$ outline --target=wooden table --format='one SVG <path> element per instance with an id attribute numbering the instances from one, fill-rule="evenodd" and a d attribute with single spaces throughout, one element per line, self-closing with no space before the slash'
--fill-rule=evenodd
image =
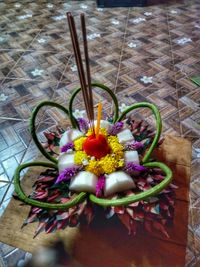
<path id="1" fill-rule="evenodd" d="M 37 238 L 33 240 L 33 235 L 36 225 L 32 224 L 21 229 L 22 222 L 27 216 L 30 207 L 26 206 L 20 206 L 19 202 L 13 199 L 11 201 L 0 221 L 0 241 L 27 251 L 32 252 L 40 246 L 51 243 L 60 238 L 65 242 L 66 246 L 73 254 L 76 259 L 86 267 L 98 267 L 102 266 L 117 267 L 185 267 L 185 254 L 187 242 L 188 209 L 189 203 L 189 199 L 188 194 L 190 178 L 191 150 L 191 144 L 187 140 L 177 137 L 171 136 L 167 136 L 161 147 L 154 153 L 160 161 L 165 162 L 173 171 L 174 183 L 180 187 L 177 189 L 175 210 L 174 225 L 167 230 L 171 238 L 167 239 L 160 234 L 148 234 L 141 231 L 135 236 L 129 236 L 123 225 L 116 220 L 107 220 L 100 216 L 92 227 L 69 228 L 52 234 L 40 234 Z M 32 169 L 28 171 L 23 180 L 23 185 L 27 193 L 30 193 L 33 182 L 32 178 L 37 176 L 42 169 Z"/>

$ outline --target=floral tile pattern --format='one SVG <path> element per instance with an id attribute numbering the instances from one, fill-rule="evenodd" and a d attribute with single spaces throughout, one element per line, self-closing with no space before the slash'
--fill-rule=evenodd
<path id="1" fill-rule="evenodd" d="M 50 99 L 66 105 L 73 89 L 79 86 L 78 76 L 72 49 L 67 22 L 65 15 L 66 11 L 73 11 L 78 28 L 79 24 L 78 16 L 81 12 L 85 12 L 87 16 L 87 33 L 91 67 L 92 81 L 100 81 L 110 87 L 117 94 L 120 101 L 120 108 L 138 101 L 149 101 L 158 105 L 163 119 L 163 133 L 185 137 L 193 143 L 193 154 L 190 193 L 191 208 L 188 229 L 188 245 L 186 257 L 186 267 L 194 267 L 200 264 L 200 233 L 199 229 L 200 195 L 199 170 L 200 158 L 200 92 L 199 87 L 189 79 L 200 75 L 200 25 L 199 14 L 200 4 L 198 0 L 170 1 L 162 5 L 152 0 L 150 5 L 144 8 L 97 8 L 95 1 L 62 1 L 56 2 L 5 1 L 0 3 L 0 108 L 0 216 L 6 208 L 12 195 L 13 189 L 12 183 L 14 170 L 19 163 L 29 161 L 37 157 L 38 153 L 31 139 L 28 127 L 28 119 L 34 107 L 41 101 Z M 0 265 L 5 266 L 23 266 L 25 260 L 30 256 L 23 251 L 0 243 Z M 64 118 L 62 113 L 53 108 L 42 111 L 37 122 L 37 130 L 38 136 L 42 141 L 42 131 L 52 128 L 60 119 Z M 108 97 L 95 89 L 94 93 L 96 101 L 103 101 L 105 117 L 112 112 L 112 106 Z M 149 123 L 153 123 L 152 116 L 145 110 L 137 113 L 139 117 L 145 118 Z M 75 108 L 80 110 L 84 109 L 81 94 L 75 104 Z M 78 34 L 81 41 L 80 29 Z"/>

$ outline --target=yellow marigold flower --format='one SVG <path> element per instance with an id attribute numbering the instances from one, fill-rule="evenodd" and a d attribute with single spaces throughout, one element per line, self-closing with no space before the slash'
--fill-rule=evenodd
<path id="1" fill-rule="evenodd" d="M 119 151 L 115 153 L 114 154 L 116 159 L 119 160 L 123 158 L 124 158 L 124 152 L 123 151 Z"/>
<path id="2" fill-rule="evenodd" d="M 108 138 L 108 142 L 111 149 L 111 152 L 114 153 L 121 153 L 121 155 L 124 155 L 120 152 L 122 152 L 124 148 L 122 144 L 120 144 L 117 137 L 115 136 L 109 136 Z"/>
<path id="3" fill-rule="evenodd" d="M 84 150 L 83 149 L 83 144 L 86 139 L 86 137 L 81 137 L 77 139 L 74 141 L 74 147 L 76 151 Z"/>
<path id="4" fill-rule="evenodd" d="M 110 146 L 112 152 L 114 153 L 118 153 L 123 151 L 123 146 L 120 144 L 115 143 L 111 143 Z"/>
<path id="5" fill-rule="evenodd" d="M 86 134 L 86 136 L 89 136 L 93 134 L 92 130 L 93 129 L 89 128 Z"/>
<path id="6" fill-rule="evenodd" d="M 109 135 L 108 134 L 106 129 L 104 128 L 100 128 L 100 134 L 104 135 L 105 136 Z M 91 127 L 86 134 L 86 136 L 89 136 L 93 134 Z"/>
<path id="7" fill-rule="evenodd" d="M 78 151 L 76 152 L 75 153 L 74 160 L 75 164 L 80 165 L 81 165 L 83 161 L 88 159 L 88 158 L 87 154 L 83 151 Z"/>
<path id="8" fill-rule="evenodd" d="M 124 166 L 124 160 L 122 159 L 121 158 L 118 162 L 118 168 L 120 168 Z"/>
<path id="9" fill-rule="evenodd" d="M 106 137 L 108 134 L 106 128 L 100 128 L 100 133 Z"/>
<path id="10" fill-rule="evenodd" d="M 99 161 L 94 160 L 90 160 L 88 165 L 87 165 L 85 169 L 88 171 L 92 172 L 93 173 L 98 176 L 102 174 L 103 174 L 103 170 L 100 165 L 99 162 Z"/>
<path id="11" fill-rule="evenodd" d="M 109 143 L 114 142 L 119 142 L 117 136 L 113 136 L 112 135 L 108 136 L 108 141 Z"/>
<path id="12" fill-rule="evenodd" d="M 106 156 L 101 159 L 100 159 L 99 163 L 102 169 L 103 169 L 103 173 L 105 173 L 109 174 L 115 171 L 118 166 L 118 160 L 117 160 L 113 157 L 110 155 L 106 155 Z"/>

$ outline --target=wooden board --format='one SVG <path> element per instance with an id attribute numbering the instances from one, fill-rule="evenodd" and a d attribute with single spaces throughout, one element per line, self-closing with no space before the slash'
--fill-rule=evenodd
<path id="1" fill-rule="evenodd" d="M 33 235 L 36 225 L 34 224 L 29 225 L 22 229 L 21 228 L 23 221 L 27 216 L 29 210 L 29 206 L 20 206 L 18 201 L 12 199 L 0 221 L 0 241 L 19 248 L 32 252 L 41 245 L 51 244 L 58 239 L 62 239 L 68 249 L 72 252 L 74 256 L 83 266 L 90 267 L 106 266 L 113 267 L 135 267 L 166 267 L 170 266 L 177 267 L 185 267 L 185 253 L 187 242 L 188 208 L 189 204 L 188 195 L 190 176 L 191 146 L 190 142 L 178 137 L 166 136 L 163 145 L 153 154 L 172 168 L 174 175 L 174 183 L 179 186 L 175 208 L 175 212 L 174 225 L 167 229 L 171 237 L 168 239 L 159 234 L 152 234 L 150 235 L 145 232 L 139 232 L 136 237 L 129 236 L 123 225 L 117 220 L 105 220 L 102 216 L 98 218 L 96 223 L 90 227 L 69 228 L 49 235 L 43 233 L 33 240 Z M 32 177 L 36 177 L 43 168 L 37 168 L 37 170 L 33 169 L 28 171 L 23 180 L 23 185 L 27 192 L 30 192 L 33 181 Z"/>

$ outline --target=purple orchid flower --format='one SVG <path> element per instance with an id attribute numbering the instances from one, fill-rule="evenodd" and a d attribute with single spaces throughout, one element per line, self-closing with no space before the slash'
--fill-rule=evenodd
<path id="1" fill-rule="evenodd" d="M 80 131 L 84 132 L 85 133 L 88 131 L 89 127 L 88 122 L 83 118 L 79 118 L 77 119 Z"/>
<path id="2" fill-rule="evenodd" d="M 74 167 L 69 167 L 62 171 L 57 178 L 55 184 L 57 184 L 64 181 L 71 179 L 74 175 L 76 175 L 79 170 L 80 172 L 80 167 L 78 166 L 72 166 Z"/>
<path id="3" fill-rule="evenodd" d="M 139 172 L 146 171 L 147 169 L 147 168 L 141 165 L 136 164 L 132 162 L 128 162 L 125 164 L 124 171 L 125 171 L 129 174 L 133 174 L 135 172 Z"/>
<path id="4" fill-rule="evenodd" d="M 96 196 L 98 197 L 102 196 L 102 191 L 105 185 L 105 177 L 106 176 L 103 175 L 99 176 L 96 186 Z"/>
<path id="5" fill-rule="evenodd" d="M 112 127 L 109 132 L 110 135 L 117 135 L 122 129 L 124 125 L 124 123 L 122 122 L 119 122 L 115 123 Z"/>
<path id="6" fill-rule="evenodd" d="M 142 142 L 134 141 L 134 142 L 127 144 L 126 147 L 127 150 L 136 150 L 144 147 L 144 144 Z"/>
<path id="7" fill-rule="evenodd" d="M 61 148 L 61 152 L 66 152 L 70 149 L 73 149 L 74 147 L 74 143 L 72 142 L 70 142 L 68 143 L 62 147 Z"/>

